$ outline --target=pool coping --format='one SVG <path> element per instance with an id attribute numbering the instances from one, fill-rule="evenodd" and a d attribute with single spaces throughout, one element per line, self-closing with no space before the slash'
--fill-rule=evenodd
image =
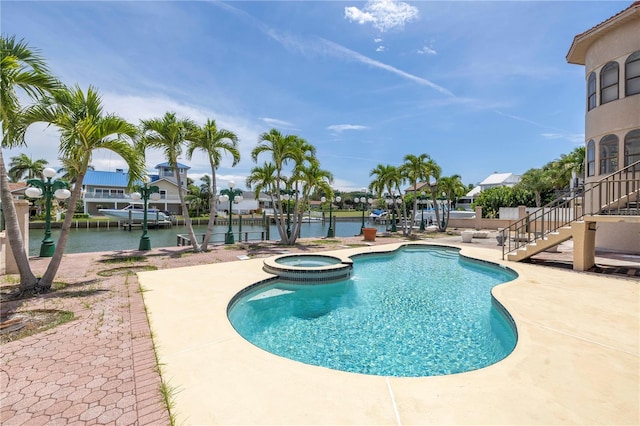
<path id="1" fill-rule="evenodd" d="M 332 255 L 328 255 L 324 253 L 290 253 L 288 254 L 281 254 L 263 259 L 263 270 L 268 273 L 278 276 L 282 279 L 302 284 L 309 282 L 309 278 L 313 278 L 317 282 L 321 283 L 343 279 L 351 278 L 353 267 L 353 260 L 347 257 Z M 291 265 L 278 262 L 279 260 L 289 257 L 296 257 L 300 258 L 309 257 L 317 257 L 331 258 L 339 261 L 335 263 L 312 267 Z"/>
<path id="2" fill-rule="evenodd" d="M 226 317 L 228 304 L 238 292 L 250 285 L 274 277 L 262 270 L 263 259 L 258 259 L 138 273 L 140 283 L 146 290 L 144 297 L 165 380 L 175 389 L 177 424 L 467 424 L 471 423 L 548 424 L 638 423 L 640 414 L 639 299 L 637 281 L 605 277 L 503 261 L 495 250 L 446 244 L 410 242 L 321 252 L 343 258 L 360 254 L 389 252 L 403 245 L 420 244 L 461 248 L 461 255 L 509 267 L 520 275 L 517 279 L 493 288 L 493 295 L 516 322 L 519 343 L 505 360 L 479 370 L 454 375 L 419 378 L 381 377 L 342 372 L 304 364 L 276 356 L 251 345 L 236 333 Z"/>

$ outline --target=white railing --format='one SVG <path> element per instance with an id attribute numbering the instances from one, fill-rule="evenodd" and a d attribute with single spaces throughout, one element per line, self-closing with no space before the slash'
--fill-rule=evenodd
<path id="1" fill-rule="evenodd" d="M 85 201 L 96 200 L 106 200 L 123 201 L 127 201 L 131 200 L 131 194 L 105 194 L 99 193 L 87 192 L 83 194 L 83 198 Z M 179 197 L 177 194 L 173 195 L 169 195 L 161 194 L 160 200 L 173 201 L 179 201 Z"/>

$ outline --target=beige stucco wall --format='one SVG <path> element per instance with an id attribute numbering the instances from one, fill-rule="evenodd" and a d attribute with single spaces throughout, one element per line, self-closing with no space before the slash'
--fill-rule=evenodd
<path id="1" fill-rule="evenodd" d="M 10 242 L 5 231 L 0 234 L 0 275 L 7 274 L 14 274 L 19 272 L 11 249 Z M 15 200 L 14 203 L 16 208 L 16 212 L 18 216 L 19 225 L 22 232 L 23 240 L 25 243 L 25 249 L 28 256 L 29 234 L 29 224 L 28 220 L 29 204 L 26 200 Z"/>
<path id="2" fill-rule="evenodd" d="M 640 128 L 640 94 L 637 94 L 598 106 L 587 113 L 585 125 L 585 143 L 592 139 L 596 142 L 596 148 L 601 138 L 608 134 L 614 134 L 618 137 L 619 143 L 619 153 L 623 152 L 625 134 L 632 130 Z M 596 149 L 596 161 L 598 160 L 598 149 Z"/>
<path id="3" fill-rule="evenodd" d="M 596 71 L 608 62 L 617 58 L 626 57 L 640 48 L 640 19 L 634 19 L 615 27 L 607 31 L 600 31 L 587 50 L 585 58 L 585 63 L 586 77 L 593 71 Z"/>
<path id="4" fill-rule="evenodd" d="M 596 144 L 596 176 L 587 177 L 586 182 L 599 180 L 599 154 L 598 143 L 603 136 L 613 134 L 618 137 L 619 145 L 619 168 L 624 164 L 624 138 L 629 131 L 640 128 L 640 94 L 625 97 L 625 62 L 629 55 L 640 50 L 640 16 L 623 24 L 609 27 L 600 31 L 592 36 L 593 40 L 586 51 L 585 60 L 585 88 L 584 97 L 586 110 L 586 95 L 587 81 L 590 74 L 595 71 L 598 81 L 596 94 L 597 100 L 595 109 L 586 112 L 585 123 L 585 146 L 592 138 Z M 609 61 L 616 61 L 619 65 L 619 99 L 600 106 L 600 71 Z"/>
<path id="5" fill-rule="evenodd" d="M 615 251 L 622 251 L 640 254 L 640 224 L 634 223 L 598 223 L 597 226 L 595 244 L 597 248 Z"/>

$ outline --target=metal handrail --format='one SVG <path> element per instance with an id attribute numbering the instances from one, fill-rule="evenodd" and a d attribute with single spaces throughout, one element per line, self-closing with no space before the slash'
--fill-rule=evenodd
<path id="1" fill-rule="evenodd" d="M 507 227 L 500 231 L 503 243 L 502 250 L 502 257 L 524 246 L 545 238 L 550 233 L 581 219 L 586 215 L 618 214 L 635 215 L 640 215 L 640 160 L 607 176 L 596 182 L 585 184 L 564 192 L 553 201 L 522 218 L 517 220 Z M 589 199 L 589 206 L 585 205 L 585 199 Z"/>

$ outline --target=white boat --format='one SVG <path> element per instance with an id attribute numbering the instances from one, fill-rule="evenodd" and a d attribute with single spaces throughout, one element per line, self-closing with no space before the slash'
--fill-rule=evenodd
<path id="1" fill-rule="evenodd" d="M 321 222 L 323 221 L 322 212 L 310 212 L 309 213 L 301 217 L 303 218 L 301 219 L 303 223 L 312 223 Z"/>
<path id="2" fill-rule="evenodd" d="M 380 209 L 373 209 L 369 216 L 369 219 L 374 219 L 372 220 L 381 219 L 386 219 L 388 215 L 388 212 Z"/>
<path id="3" fill-rule="evenodd" d="M 436 219 L 435 211 L 432 209 L 425 209 L 424 212 L 418 211 L 414 216 L 414 223 L 420 223 L 423 218 L 426 224 L 433 223 Z M 449 219 L 471 219 L 475 218 L 475 211 L 464 211 L 452 210 L 449 214 Z M 446 215 L 446 212 L 439 211 L 439 216 L 441 221 L 443 218 L 443 214 Z"/>
<path id="4" fill-rule="evenodd" d="M 99 209 L 99 212 L 106 216 L 114 218 L 120 221 L 135 223 L 139 223 L 143 222 L 144 216 L 144 207 L 142 203 L 136 204 L 137 203 L 132 203 L 122 209 Z M 147 223 L 170 223 L 172 219 L 157 209 L 151 208 L 147 208 Z"/>

